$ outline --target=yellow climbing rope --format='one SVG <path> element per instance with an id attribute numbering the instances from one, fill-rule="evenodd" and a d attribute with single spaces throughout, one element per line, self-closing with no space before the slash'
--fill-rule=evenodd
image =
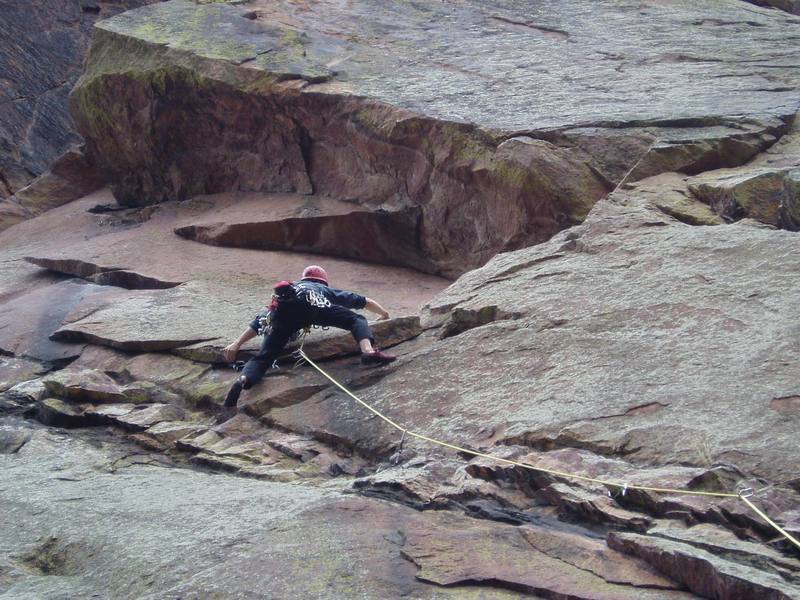
<path id="1" fill-rule="evenodd" d="M 594 483 L 622 490 L 623 496 L 627 490 L 638 490 L 659 493 L 666 493 L 724 498 L 738 498 L 763 519 L 767 523 L 800 550 L 800 542 L 794 537 L 778 525 L 750 501 L 751 490 L 742 490 L 738 493 L 711 492 L 647 486 L 607 480 L 535 466 L 528 463 L 505 458 L 465 448 L 412 431 L 398 424 L 353 393 L 318 365 L 304 353 L 301 339 L 301 345 L 297 352 L 299 356 L 347 395 L 391 426 L 400 431 L 405 436 L 409 436 L 466 454 L 484 458 L 559 477 Z"/>

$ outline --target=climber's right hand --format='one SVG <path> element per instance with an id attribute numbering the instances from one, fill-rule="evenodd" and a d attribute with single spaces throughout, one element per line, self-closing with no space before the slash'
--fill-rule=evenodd
<path id="1" fill-rule="evenodd" d="M 235 342 L 225 347 L 223 351 L 224 357 L 227 362 L 234 362 L 236 358 L 237 354 L 239 350 L 239 345 Z"/>

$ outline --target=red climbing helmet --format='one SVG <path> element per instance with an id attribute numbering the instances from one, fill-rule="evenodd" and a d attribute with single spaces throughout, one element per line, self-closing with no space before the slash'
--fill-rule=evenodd
<path id="1" fill-rule="evenodd" d="M 321 267 L 317 265 L 311 265 L 306 267 L 303 271 L 301 279 L 313 279 L 324 283 L 327 287 L 328 283 L 328 277 L 326 271 Z"/>

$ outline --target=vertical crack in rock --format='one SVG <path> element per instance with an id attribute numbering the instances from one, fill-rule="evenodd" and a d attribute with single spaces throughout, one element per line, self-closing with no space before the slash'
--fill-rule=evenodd
<path id="1" fill-rule="evenodd" d="M 9 197 L 14 194 L 14 190 L 1 168 L 0 171 L 0 185 L 2 185 L 2 188 L 0 188 L 0 196 L 5 197 Z"/>
<path id="2" fill-rule="evenodd" d="M 307 194 L 314 195 L 314 183 L 311 175 L 312 171 L 312 163 L 313 141 L 306 128 L 296 119 L 291 119 L 298 134 L 298 143 L 301 156 L 303 161 L 305 173 L 307 175 L 310 187 Z"/>

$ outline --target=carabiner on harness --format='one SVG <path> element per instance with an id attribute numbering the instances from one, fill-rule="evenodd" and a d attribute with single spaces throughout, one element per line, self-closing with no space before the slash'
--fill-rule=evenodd
<path id="1" fill-rule="evenodd" d="M 259 324 L 258 335 L 264 336 L 268 335 L 271 330 L 272 326 L 272 321 L 273 311 L 269 309 L 263 316 L 259 317 L 258 324 Z"/>

